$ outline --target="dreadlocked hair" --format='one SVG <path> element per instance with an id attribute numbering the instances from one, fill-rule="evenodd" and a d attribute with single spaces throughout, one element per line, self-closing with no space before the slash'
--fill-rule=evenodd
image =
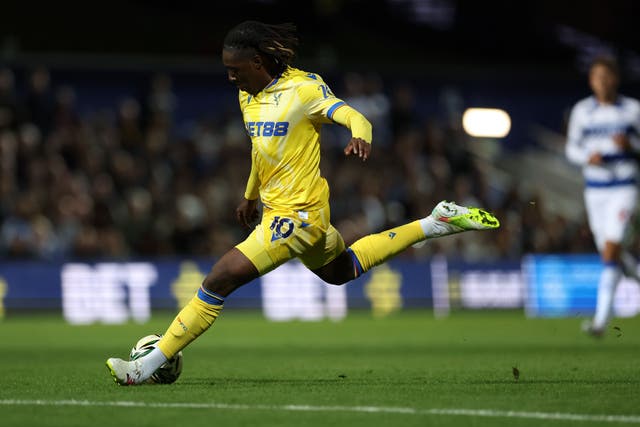
<path id="1" fill-rule="evenodd" d="M 278 24 L 273 25 L 255 21 L 246 21 L 239 24 L 228 32 L 224 40 L 224 49 L 246 49 L 251 48 L 271 59 L 274 63 L 276 73 L 281 73 L 290 65 L 295 55 L 299 42 L 296 32 L 296 26 L 290 23 Z"/>

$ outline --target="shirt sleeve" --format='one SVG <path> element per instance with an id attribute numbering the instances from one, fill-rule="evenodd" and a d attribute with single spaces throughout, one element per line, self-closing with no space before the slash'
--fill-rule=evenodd
<path id="1" fill-rule="evenodd" d="M 584 145 L 582 137 L 582 128 L 579 111 L 575 106 L 570 115 L 568 128 L 567 141 L 565 148 L 565 153 L 569 161 L 575 164 L 582 166 L 587 164 L 590 156 L 590 154 Z"/>
<path id="2" fill-rule="evenodd" d="M 338 123 L 350 129 L 354 138 L 360 138 L 370 143 L 372 139 L 372 128 L 370 122 L 360 113 L 335 96 L 329 87 L 321 80 L 315 80 L 299 86 L 298 93 L 305 107 L 305 114 L 313 123 Z"/>
<path id="3" fill-rule="evenodd" d="M 252 144 L 251 156 L 252 160 L 251 165 L 251 170 L 247 182 L 244 197 L 248 200 L 256 200 L 259 196 L 259 192 L 260 182 L 255 164 L 255 149 Z M 244 109 L 247 103 L 248 96 L 239 91 L 239 95 L 238 98 L 241 112 L 242 112 L 244 116 Z"/>
<path id="4" fill-rule="evenodd" d="M 344 126 L 351 130 L 352 136 L 354 138 L 359 138 L 369 143 L 372 143 L 372 125 L 362 114 L 353 108 L 345 104 L 338 107 L 332 117 L 335 122 Z"/>
<path id="5" fill-rule="evenodd" d="M 297 91 L 298 95 L 304 106 L 305 115 L 314 123 L 333 123 L 333 115 L 340 106 L 345 105 L 344 101 L 336 97 L 326 83 L 318 79 L 305 83 L 298 86 Z"/>
<path id="6" fill-rule="evenodd" d="M 248 200 L 256 200 L 259 196 L 259 189 L 260 183 L 259 179 L 255 165 L 255 156 L 252 148 L 252 162 L 250 174 L 247 183 L 245 193 L 245 198 Z"/>
<path id="7" fill-rule="evenodd" d="M 638 154 L 640 151 L 640 103 L 634 102 L 634 109 L 633 120 L 629 130 L 628 135 L 632 150 Z"/>

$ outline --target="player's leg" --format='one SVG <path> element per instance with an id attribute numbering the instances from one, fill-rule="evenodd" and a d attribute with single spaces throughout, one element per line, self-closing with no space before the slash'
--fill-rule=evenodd
<path id="1" fill-rule="evenodd" d="M 158 347 L 168 359 L 181 350 L 210 327 L 216 319 L 221 311 L 226 297 L 239 287 L 258 277 L 259 272 L 252 262 L 236 247 L 229 251 L 214 265 L 204 280 L 201 287 L 189 303 L 180 311 L 159 342 Z"/>
<path id="2" fill-rule="evenodd" d="M 585 199 L 590 227 L 600 253 L 603 268 L 598 285 L 596 309 L 592 322 L 585 327 L 586 332 L 596 337 L 602 337 L 612 316 L 615 292 L 623 274 L 621 257 L 622 251 L 622 242 L 628 226 L 637 198 L 637 192 L 634 187 L 624 187 L 616 189 L 586 189 L 585 194 Z"/>
<path id="3" fill-rule="evenodd" d="M 133 361 L 127 361 L 116 358 L 107 359 L 107 365 L 115 381 L 123 385 L 143 384 L 160 366 L 207 330 L 214 322 L 222 310 L 225 297 L 241 286 L 258 277 L 259 272 L 252 262 L 237 248 L 233 248 L 222 257 L 212 268 L 194 297 L 177 315 L 159 342 L 157 347 L 148 354 Z"/>
<path id="4" fill-rule="evenodd" d="M 311 270 L 326 283 L 341 285 L 358 277 L 359 275 L 356 270 L 353 254 L 347 250 L 343 250 L 338 256 L 324 266 Z"/>
<path id="5" fill-rule="evenodd" d="M 621 246 L 617 242 L 605 241 L 601 256 L 603 268 L 599 281 L 598 286 L 596 310 L 594 316 L 593 321 L 587 331 L 592 335 L 598 337 L 603 335 L 607 325 L 612 315 L 614 297 L 617 286 L 622 276 L 622 270 L 619 262 Z"/>
<path id="6" fill-rule="evenodd" d="M 132 361 L 125 361 L 113 358 L 108 360 L 107 365 L 117 383 L 124 384 L 138 384 L 143 382 L 166 360 L 171 357 L 208 329 L 218 316 L 223 307 L 225 297 L 244 284 L 275 268 L 293 257 L 288 243 L 295 229 L 286 227 L 289 223 L 280 213 L 265 208 L 261 222 L 247 239 L 225 254 L 212 268 L 195 296 L 178 314 L 159 342 L 158 347 L 145 356 Z M 273 224 L 276 219 L 283 223 L 275 228 Z"/>
<path id="7" fill-rule="evenodd" d="M 494 229 L 499 227 L 499 221 L 491 214 L 481 209 L 470 207 L 463 207 L 451 202 L 442 201 L 438 204 L 428 216 L 419 220 L 375 234 L 363 237 L 325 266 L 312 271 L 328 283 L 341 284 L 353 279 L 374 267 L 390 259 L 410 246 L 426 239 L 439 237 L 471 230 L 479 230 Z"/>

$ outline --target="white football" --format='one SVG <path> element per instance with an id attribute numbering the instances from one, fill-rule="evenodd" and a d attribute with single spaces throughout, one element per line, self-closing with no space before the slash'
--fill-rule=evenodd
<path id="1" fill-rule="evenodd" d="M 147 382 L 149 383 L 162 384 L 169 384 L 175 382 L 180 375 L 182 370 L 183 356 L 181 351 L 180 351 L 156 370 L 152 375 Z M 156 348 L 161 335 L 153 334 L 140 338 L 131 350 L 130 355 L 130 360 L 135 360 L 146 355 Z"/>

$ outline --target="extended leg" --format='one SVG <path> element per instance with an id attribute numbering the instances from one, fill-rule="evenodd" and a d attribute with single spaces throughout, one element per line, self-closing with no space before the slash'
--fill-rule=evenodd
<path id="1" fill-rule="evenodd" d="M 216 319 L 223 307 L 224 298 L 240 286 L 258 277 L 258 271 L 248 258 L 237 249 L 233 248 L 222 257 L 212 268 L 195 296 L 177 315 L 154 350 L 144 357 L 131 361 L 114 358 L 108 359 L 106 363 L 115 381 L 123 385 L 131 385 L 144 383 L 163 363 L 185 347 L 208 329 Z"/>
<path id="2" fill-rule="evenodd" d="M 390 259 L 410 246 L 426 239 L 439 237 L 471 230 L 483 230 L 499 228 L 499 221 L 492 214 L 477 208 L 459 206 L 452 202 L 443 201 L 436 206 L 430 215 L 422 219 L 379 233 L 366 236 L 356 241 L 353 245 L 331 262 L 314 272 L 326 282 L 334 284 L 342 284 L 357 277 L 372 268 Z"/>

